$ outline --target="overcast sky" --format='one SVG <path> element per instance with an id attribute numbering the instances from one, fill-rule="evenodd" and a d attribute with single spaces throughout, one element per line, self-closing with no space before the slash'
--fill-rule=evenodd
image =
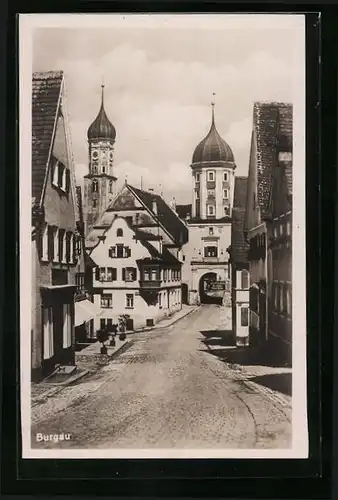
<path id="1" fill-rule="evenodd" d="M 154 21 L 151 30 L 140 25 L 131 27 L 121 22 L 113 27 L 43 28 L 36 29 L 33 40 L 33 71 L 63 70 L 66 78 L 70 127 L 78 183 L 88 171 L 87 152 L 87 129 L 99 111 L 102 77 L 105 84 L 105 109 L 117 132 L 115 147 L 115 172 L 120 186 L 128 175 L 128 181 L 138 187 L 142 176 L 144 188 L 154 187 L 158 192 L 161 184 L 165 196 L 169 199 L 174 195 L 180 203 L 190 203 L 191 171 L 189 167 L 194 148 L 210 129 L 212 93 L 216 93 L 215 102 L 216 125 L 220 134 L 229 144 L 233 150 L 237 167 L 237 175 L 247 175 L 252 122 L 253 101 L 266 100 L 294 102 L 296 88 L 304 71 L 299 52 L 303 33 L 292 21 L 291 16 L 279 16 L 279 21 L 262 22 L 262 16 L 253 16 L 240 27 L 228 16 L 224 16 L 223 29 L 219 29 L 219 14 L 217 28 L 213 29 L 213 15 L 203 29 L 192 29 L 188 22 L 165 29 Z"/>

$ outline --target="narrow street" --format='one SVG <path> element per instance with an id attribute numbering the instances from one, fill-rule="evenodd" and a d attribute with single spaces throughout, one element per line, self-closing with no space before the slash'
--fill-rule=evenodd
<path id="1" fill-rule="evenodd" d="M 32 411 L 41 413 L 32 422 L 32 448 L 209 448 L 285 448 L 291 446 L 291 410 L 254 384 L 250 385 L 238 377 L 233 369 L 210 353 L 204 343 L 201 331 L 216 329 L 220 323 L 220 308 L 215 305 L 204 305 L 190 315 L 165 329 L 135 334 L 132 346 L 90 378 L 84 379 L 76 386 L 65 388 L 48 403 L 53 410 L 44 415 L 43 408 Z M 38 442 L 36 437 L 38 433 L 45 435 L 67 433 L 71 435 L 69 440 L 56 442 Z"/>

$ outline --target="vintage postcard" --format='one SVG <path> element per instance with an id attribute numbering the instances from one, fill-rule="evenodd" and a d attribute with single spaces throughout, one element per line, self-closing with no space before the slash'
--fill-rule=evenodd
<path id="1" fill-rule="evenodd" d="M 308 458 L 306 371 L 305 192 L 305 17 L 301 15 L 206 15 L 28 14 L 19 16 L 20 112 L 20 365 L 23 458 Z"/>

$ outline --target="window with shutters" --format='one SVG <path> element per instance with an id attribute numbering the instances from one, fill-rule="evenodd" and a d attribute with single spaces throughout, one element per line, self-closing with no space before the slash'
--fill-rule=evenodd
<path id="1" fill-rule="evenodd" d="M 76 259 L 75 258 L 75 251 L 76 251 L 75 247 L 74 234 L 72 233 L 70 233 L 70 248 L 69 259 L 69 263 L 73 264 L 74 263 Z"/>
<path id="2" fill-rule="evenodd" d="M 111 308 L 113 307 L 112 300 L 112 294 L 111 294 L 106 293 L 101 295 L 101 308 Z"/>
<path id="3" fill-rule="evenodd" d="M 63 348 L 69 348 L 72 344 L 72 330 L 71 311 L 71 305 L 69 304 L 63 304 Z"/>
<path id="4" fill-rule="evenodd" d="M 132 294 L 126 294 L 126 308 L 129 309 L 133 309 L 134 307 L 134 295 Z"/>
<path id="5" fill-rule="evenodd" d="M 284 308 L 284 295 L 283 284 L 279 284 L 279 312 L 283 312 Z"/>
<path id="6" fill-rule="evenodd" d="M 51 261 L 55 260 L 54 259 L 54 229 L 52 226 L 48 226 L 48 259 Z"/>
<path id="7" fill-rule="evenodd" d="M 249 272 L 246 270 L 242 270 L 241 273 L 241 288 L 244 289 L 249 289 Z"/>
<path id="8" fill-rule="evenodd" d="M 241 326 L 246 327 L 249 325 L 249 312 L 248 307 L 241 307 Z"/>
<path id="9" fill-rule="evenodd" d="M 51 358 L 54 354 L 54 340 L 53 319 L 53 315 L 52 306 L 47 308 L 43 308 L 43 359 L 47 360 Z"/>
<path id="10" fill-rule="evenodd" d="M 54 256 L 53 260 L 54 262 L 58 262 L 59 260 L 59 230 L 58 228 L 54 228 L 53 240 L 54 250 Z"/>
<path id="11" fill-rule="evenodd" d="M 48 233 L 49 229 L 48 225 L 45 225 L 43 228 L 41 236 L 41 257 L 42 261 L 47 261 L 49 260 L 48 241 Z"/>
<path id="12" fill-rule="evenodd" d="M 65 230 L 61 229 L 59 229 L 58 242 L 58 252 L 59 260 L 60 262 L 64 262 L 64 244 Z"/>
<path id="13" fill-rule="evenodd" d="M 132 282 L 136 280 L 136 268 L 128 267 L 130 268 L 125 268 L 122 270 L 123 274 L 123 280 L 127 282 Z"/>

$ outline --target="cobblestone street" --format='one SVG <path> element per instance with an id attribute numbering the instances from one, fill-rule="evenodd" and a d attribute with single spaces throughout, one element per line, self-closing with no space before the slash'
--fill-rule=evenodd
<path id="1" fill-rule="evenodd" d="M 238 367 L 222 361 L 204 346 L 202 331 L 219 329 L 221 309 L 215 305 L 205 305 L 173 325 L 163 329 L 134 334 L 132 346 L 90 377 L 82 379 L 78 384 L 64 388 L 42 403 L 32 408 L 32 448 L 39 448 L 205 448 L 286 448 L 291 446 L 291 397 L 248 380 L 247 367 Z M 70 433 L 70 440 L 55 442 L 37 442 L 37 433 L 44 435 Z"/>

